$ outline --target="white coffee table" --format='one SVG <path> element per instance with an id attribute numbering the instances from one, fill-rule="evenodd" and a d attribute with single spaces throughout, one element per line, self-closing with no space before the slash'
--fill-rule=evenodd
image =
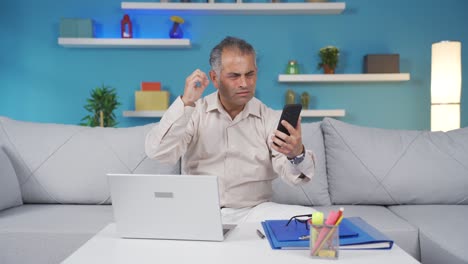
<path id="1" fill-rule="evenodd" d="M 170 240 L 122 239 L 117 235 L 115 223 L 111 223 L 98 233 L 63 262 L 64 264 L 83 263 L 191 263 L 217 264 L 221 263 L 225 264 L 232 263 L 240 264 L 255 263 L 281 264 L 290 263 L 298 264 L 305 263 L 324 263 L 324 260 L 311 259 L 307 250 L 272 250 L 267 239 L 260 239 L 256 233 L 256 229 L 262 230 L 260 223 L 245 223 L 237 226 L 227 237 L 223 242 L 182 241 Z M 420 263 L 394 244 L 392 250 L 361 250 L 357 251 L 341 250 L 339 260 L 326 260 L 332 263 L 354 263 L 358 264 L 373 263 Z"/>

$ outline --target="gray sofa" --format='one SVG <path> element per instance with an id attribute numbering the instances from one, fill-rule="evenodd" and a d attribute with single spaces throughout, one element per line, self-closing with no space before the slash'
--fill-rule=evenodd
<path id="1" fill-rule="evenodd" d="M 316 155 L 316 175 L 312 181 L 303 186 L 290 186 L 277 179 L 273 182 L 274 192 L 273 202 L 306 205 L 327 212 L 333 208 L 344 207 L 346 216 L 360 216 L 389 236 L 402 248 L 423 263 L 468 263 L 468 229 L 464 224 L 468 218 L 468 127 L 446 133 L 417 131 L 389 130 L 356 126 L 325 117 L 322 122 L 303 124 L 303 139 L 306 147 L 314 150 Z M 112 172 L 180 174 L 180 164 L 170 165 L 147 159 L 144 150 L 144 138 L 151 125 L 126 128 L 93 128 L 68 125 L 25 122 L 0 117 L 0 263 L 59 263 L 113 219 L 105 173 Z"/>

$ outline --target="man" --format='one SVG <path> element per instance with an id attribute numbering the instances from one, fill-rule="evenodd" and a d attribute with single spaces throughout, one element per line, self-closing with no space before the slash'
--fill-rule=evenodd
<path id="1" fill-rule="evenodd" d="M 184 93 L 174 101 L 162 118 L 159 124 L 150 131 L 146 139 L 146 152 L 149 157 L 165 162 L 176 163 L 182 155 L 182 174 L 199 174 L 218 175 L 221 206 L 231 208 L 250 208 L 272 199 L 272 182 L 279 174 L 285 180 L 293 184 L 309 181 L 314 174 L 314 159 L 311 151 L 306 151 L 302 143 L 300 119 L 295 128 L 285 121 L 282 122 L 289 132 L 290 136 L 276 130 L 280 113 L 269 108 L 254 97 L 257 77 L 256 55 L 252 46 L 243 40 L 232 37 L 228 37 L 223 40 L 211 51 L 210 58 L 211 71 L 209 73 L 210 78 L 217 91 L 202 98 L 202 94 L 210 82 L 206 74 L 198 69 L 186 78 Z"/>

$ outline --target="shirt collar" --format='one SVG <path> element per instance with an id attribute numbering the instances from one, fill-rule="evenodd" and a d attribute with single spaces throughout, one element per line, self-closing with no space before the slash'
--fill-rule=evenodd
<path id="1" fill-rule="evenodd" d="M 260 110 L 261 106 L 260 102 L 257 98 L 253 97 L 246 105 L 242 112 L 240 114 L 244 117 L 249 116 L 247 115 L 252 115 L 260 118 L 261 117 Z M 222 107 L 221 103 L 218 96 L 218 91 L 217 91 L 207 96 L 206 97 L 207 107 L 206 112 L 210 112 L 210 111 L 223 109 L 225 111 Z"/>
<path id="2" fill-rule="evenodd" d="M 214 110 L 218 110 L 218 107 L 220 107 L 220 105 L 218 105 L 218 93 L 217 91 L 205 97 L 207 103 L 207 107 L 206 112 L 209 112 Z"/>

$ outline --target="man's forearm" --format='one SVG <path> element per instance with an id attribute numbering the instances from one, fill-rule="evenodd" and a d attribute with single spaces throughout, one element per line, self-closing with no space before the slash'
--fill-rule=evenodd
<path id="1" fill-rule="evenodd" d="M 181 156 L 185 153 L 187 146 L 191 139 L 192 134 L 191 131 L 190 126 L 188 126 L 193 109 L 188 109 L 191 107 L 184 107 L 180 98 L 178 98 L 169 108 L 159 123 L 153 127 L 146 137 L 145 148 L 146 153 L 150 158 L 160 160 L 158 161 L 173 163 L 177 162 Z"/>

